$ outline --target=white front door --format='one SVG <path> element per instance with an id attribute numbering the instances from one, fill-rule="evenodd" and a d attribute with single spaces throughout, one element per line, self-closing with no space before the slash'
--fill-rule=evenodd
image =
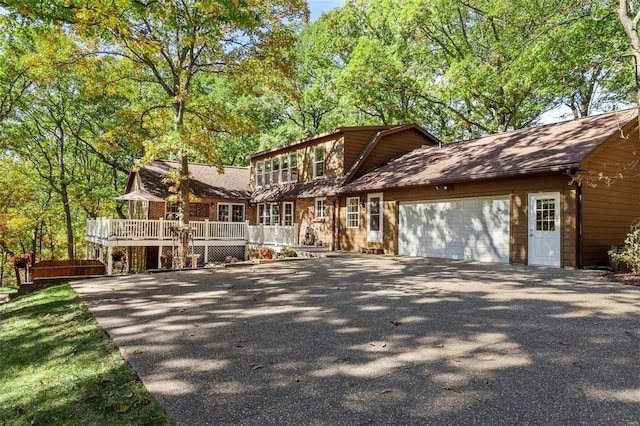
<path id="1" fill-rule="evenodd" d="M 382 193 L 372 193 L 367 195 L 367 215 L 368 219 L 367 224 L 367 242 L 382 242 L 383 222 L 383 197 Z"/>
<path id="2" fill-rule="evenodd" d="M 528 265 L 555 266 L 559 267 L 561 258 L 560 247 L 560 196 L 558 192 L 552 193 L 529 194 L 529 209 L 528 260 Z"/>

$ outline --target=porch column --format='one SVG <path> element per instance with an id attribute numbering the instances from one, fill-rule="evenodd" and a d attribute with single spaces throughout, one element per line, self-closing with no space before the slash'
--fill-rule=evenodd
<path id="1" fill-rule="evenodd" d="M 111 245 L 110 247 L 109 245 L 107 248 L 107 271 L 106 271 L 108 276 L 112 275 L 113 269 L 112 249 Z"/>

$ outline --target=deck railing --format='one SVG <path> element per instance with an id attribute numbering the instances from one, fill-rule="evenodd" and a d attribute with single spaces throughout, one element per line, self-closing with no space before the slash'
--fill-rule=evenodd
<path id="1" fill-rule="evenodd" d="M 87 219 L 87 229 L 86 233 L 87 239 L 104 241 L 113 240 L 171 240 L 173 236 L 172 228 L 178 226 L 178 221 L 162 220 L 116 219 L 106 218 Z M 246 240 L 248 231 L 246 222 L 217 222 L 205 220 L 206 221 L 190 221 L 189 226 L 194 229 L 194 240 Z"/>

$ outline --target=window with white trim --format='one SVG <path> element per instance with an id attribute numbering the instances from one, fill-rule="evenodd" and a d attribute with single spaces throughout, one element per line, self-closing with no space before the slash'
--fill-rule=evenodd
<path id="1" fill-rule="evenodd" d="M 316 219 L 322 219 L 326 217 L 326 198 L 316 198 L 315 201 L 315 215 L 314 215 Z"/>
<path id="2" fill-rule="evenodd" d="M 289 170 L 290 168 L 289 177 L 289 182 L 293 182 L 294 183 L 298 181 L 298 173 L 297 154 L 296 152 L 292 152 L 289 156 Z"/>
<path id="3" fill-rule="evenodd" d="M 289 180 L 290 175 L 289 166 L 289 162 L 290 156 L 288 155 L 283 155 L 281 158 L 281 181 L 286 184 Z"/>
<path id="4" fill-rule="evenodd" d="M 272 178 L 271 180 L 272 184 L 276 185 L 280 183 L 280 168 L 281 164 L 280 157 L 278 156 L 272 158 Z"/>
<path id="5" fill-rule="evenodd" d="M 218 210 L 217 221 L 224 222 L 244 222 L 244 205 L 242 204 L 218 203 Z"/>
<path id="6" fill-rule="evenodd" d="M 271 184 L 271 176 L 272 164 L 271 159 L 266 159 L 264 165 L 264 185 L 267 186 Z"/>
<path id="7" fill-rule="evenodd" d="M 256 163 L 255 176 L 256 187 L 260 187 L 264 185 L 264 175 L 263 177 L 264 171 L 264 161 L 260 161 Z"/>
<path id="8" fill-rule="evenodd" d="M 294 203 L 292 202 L 284 202 L 283 205 L 283 225 L 288 226 L 292 226 L 294 222 Z"/>
<path id="9" fill-rule="evenodd" d="M 324 176 L 325 146 L 318 146 L 314 148 L 313 163 L 313 179 L 325 177 Z"/>
<path id="10" fill-rule="evenodd" d="M 280 223 L 280 211 L 279 204 L 277 203 L 272 203 L 270 207 L 271 207 L 271 225 L 279 225 Z"/>
<path id="11" fill-rule="evenodd" d="M 360 197 L 347 197 L 346 202 L 346 222 L 347 228 L 359 228 L 360 210 Z"/>
<path id="12" fill-rule="evenodd" d="M 258 224 L 262 225 L 264 224 L 265 214 L 265 208 L 266 208 L 265 204 L 259 204 L 258 207 L 258 215 L 257 220 L 258 218 Z"/>

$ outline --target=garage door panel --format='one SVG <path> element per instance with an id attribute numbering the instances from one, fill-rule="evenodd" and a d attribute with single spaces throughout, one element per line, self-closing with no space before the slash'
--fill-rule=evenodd
<path id="1" fill-rule="evenodd" d="M 509 262 L 509 241 L 510 217 L 508 196 L 500 198 L 479 198 L 417 203 L 400 204 L 399 255 L 487 261 L 492 262 Z"/>

